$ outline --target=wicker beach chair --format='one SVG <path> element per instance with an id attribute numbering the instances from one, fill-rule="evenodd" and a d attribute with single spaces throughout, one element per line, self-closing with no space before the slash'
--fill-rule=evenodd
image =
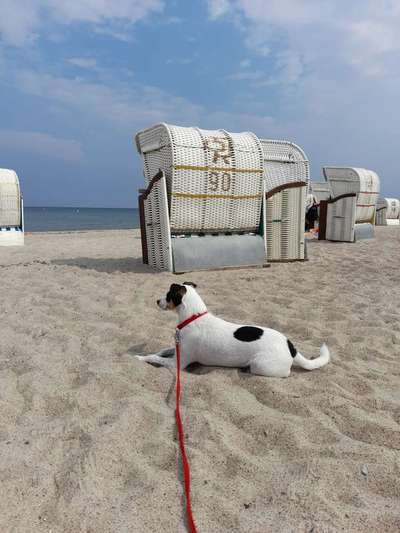
<path id="1" fill-rule="evenodd" d="M 320 238 L 350 242 L 360 239 L 373 238 L 377 202 L 379 194 L 380 182 L 378 175 L 373 171 L 361 168 L 341 167 L 324 167 L 323 172 L 332 192 L 332 198 L 327 201 L 325 207 L 321 201 L 320 214 Z"/>
<path id="2" fill-rule="evenodd" d="M 379 198 L 376 211 L 376 225 L 400 225 L 400 200 L 393 198 Z"/>
<path id="3" fill-rule="evenodd" d="M 12 170 L 4 169 L 0 169 L 0 246 L 12 246 L 24 244 L 24 228 L 23 201 L 17 174 Z"/>
<path id="4" fill-rule="evenodd" d="M 198 128 L 159 124 L 136 134 L 137 151 L 142 155 L 147 188 L 140 191 L 139 202 L 141 225 L 143 261 L 158 270 L 166 270 L 174 272 L 243 266 L 262 265 L 266 263 L 264 228 L 262 221 L 264 197 L 263 164 L 263 152 L 258 138 L 252 133 L 230 133 L 224 130 L 202 130 Z"/>
<path id="5" fill-rule="evenodd" d="M 316 198 L 317 202 L 328 200 L 331 196 L 331 190 L 328 182 L 324 181 L 326 182 L 311 182 L 310 186 L 312 195 Z"/>
<path id="6" fill-rule="evenodd" d="M 309 162 L 303 150 L 295 144 L 288 141 L 260 139 L 263 151 L 264 165 L 264 174 L 266 185 L 266 221 L 267 227 L 266 236 L 268 261 L 282 261 L 305 260 L 305 214 L 306 198 L 309 188 Z"/>

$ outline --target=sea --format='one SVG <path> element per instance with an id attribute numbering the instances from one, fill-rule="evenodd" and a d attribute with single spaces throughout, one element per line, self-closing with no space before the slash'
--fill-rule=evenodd
<path id="1" fill-rule="evenodd" d="M 90 230 L 134 229 L 140 227 L 139 220 L 139 210 L 136 208 L 107 208 L 65 207 L 24 207 L 25 232 L 77 231 Z"/>

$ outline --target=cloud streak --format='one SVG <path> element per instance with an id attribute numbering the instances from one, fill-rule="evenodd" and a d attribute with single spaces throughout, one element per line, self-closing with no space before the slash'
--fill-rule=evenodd
<path id="1" fill-rule="evenodd" d="M 82 148 L 80 143 L 74 140 L 64 139 L 40 132 L 5 130 L 0 130 L 0 148 L 7 150 L 11 150 L 18 153 L 19 152 L 28 153 L 54 159 L 61 159 L 68 162 L 78 162 L 82 160 L 83 156 Z"/>
<path id="2" fill-rule="evenodd" d="M 329 68 L 336 74 L 338 68 L 346 66 L 352 68 L 367 77 L 380 75 L 384 72 L 389 74 L 394 56 L 398 60 L 400 49 L 400 34 L 398 30 L 400 22 L 400 10 L 398 2 L 387 0 L 380 2 L 373 0 L 354 0 L 344 8 L 341 0 L 207 0 L 210 20 L 215 20 L 223 18 L 239 19 L 245 42 L 250 49 L 262 55 L 268 50 L 273 49 L 281 54 L 284 48 L 290 57 L 301 57 L 317 72 Z M 300 66 L 292 64 L 290 68 L 292 74 L 280 76 L 283 83 L 299 79 L 299 74 L 293 75 L 293 69 L 299 72 Z M 275 56 L 275 62 L 278 67 L 280 59 Z M 283 64 L 282 69 L 287 71 L 288 67 Z"/>
<path id="3" fill-rule="evenodd" d="M 28 45 L 47 32 L 49 22 L 63 26 L 73 23 L 85 23 L 91 25 L 94 31 L 102 31 L 112 36 L 126 35 L 126 29 L 136 23 L 145 19 L 150 15 L 162 11 L 165 3 L 161 0 L 120 0 L 113 2 L 102 0 L 2 0 L 0 4 L 0 35 L 4 43 L 8 45 L 19 47 Z"/>

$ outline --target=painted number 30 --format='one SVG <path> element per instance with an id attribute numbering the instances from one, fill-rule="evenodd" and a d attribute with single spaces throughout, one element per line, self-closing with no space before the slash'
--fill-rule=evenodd
<path id="1" fill-rule="evenodd" d="M 229 173 L 225 172 L 221 174 L 216 172 L 211 172 L 209 176 L 209 191 L 216 192 L 221 191 L 226 192 L 230 191 L 231 187 L 231 176 Z"/>

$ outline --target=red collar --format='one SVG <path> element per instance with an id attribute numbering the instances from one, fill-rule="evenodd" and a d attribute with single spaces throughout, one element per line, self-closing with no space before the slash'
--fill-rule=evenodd
<path id="1" fill-rule="evenodd" d="M 187 319 L 183 321 L 176 326 L 176 329 L 180 330 L 195 320 L 203 316 L 209 312 L 207 311 L 201 313 L 195 314 L 191 316 Z"/>

